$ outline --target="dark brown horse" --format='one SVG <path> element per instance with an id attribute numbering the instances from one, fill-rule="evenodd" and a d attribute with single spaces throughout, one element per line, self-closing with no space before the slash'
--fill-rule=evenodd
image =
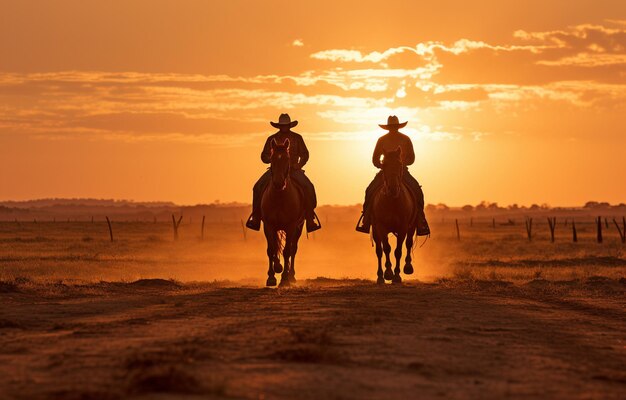
<path id="1" fill-rule="evenodd" d="M 277 282 L 274 274 L 282 272 L 280 286 L 295 282 L 295 257 L 305 218 L 305 205 L 303 192 L 291 182 L 290 173 L 291 165 L 289 151 L 289 141 L 288 139 L 280 145 L 274 139 L 271 144 L 271 182 L 264 191 L 261 202 L 261 217 L 267 242 L 267 253 L 269 264 L 267 286 L 275 286 Z M 284 268 L 280 263 L 280 253 L 282 249 Z M 284 244 L 283 242 L 281 232 L 284 232 Z"/>
<path id="2" fill-rule="evenodd" d="M 376 252 L 378 260 L 377 283 L 384 284 L 385 280 L 390 280 L 394 283 L 401 283 L 400 270 L 400 262 L 402 255 L 402 246 L 406 239 L 407 253 L 404 268 L 404 274 L 413 274 L 413 269 L 411 255 L 414 237 L 417 225 L 417 211 L 415 199 L 403 182 L 402 178 L 405 168 L 402 162 L 400 146 L 394 151 L 384 152 L 382 166 L 382 172 L 384 180 L 384 184 L 379 192 L 374 195 L 372 210 L 372 226 L 373 238 L 376 245 Z M 397 236 L 397 244 L 394 253 L 397 264 L 392 272 L 390 257 L 391 247 L 388 236 L 391 232 Z M 381 266 L 383 250 L 386 258 L 384 275 Z"/>

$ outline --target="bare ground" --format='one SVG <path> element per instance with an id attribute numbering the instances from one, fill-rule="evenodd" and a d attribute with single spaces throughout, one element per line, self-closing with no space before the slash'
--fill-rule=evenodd
<path id="1" fill-rule="evenodd" d="M 624 279 L 593 278 L 559 282 L 536 280 L 519 286 L 504 281 L 444 280 L 431 284 L 408 282 L 401 286 L 378 287 L 369 281 L 316 279 L 285 290 L 253 287 L 224 287 L 218 284 L 183 284 L 157 279 L 126 283 L 104 283 L 84 285 L 36 284 L 26 280 L 0 283 L 0 397 L 22 399 L 214 398 L 278 399 L 445 398 L 515 398 L 622 399 L 626 397 L 626 331 Z"/>

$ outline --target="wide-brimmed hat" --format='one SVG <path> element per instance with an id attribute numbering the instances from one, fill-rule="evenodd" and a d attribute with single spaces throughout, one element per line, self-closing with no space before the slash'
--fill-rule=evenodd
<path id="1" fill-rule="evenodd" d="M 276 128 L 279 128 L 287 126 L 291 128 L 296 126 L 298 124 L 298 120 L 292 121 L 289 115 L 285 113 L 286 114 L 281 114 L 279 117 L 279 121 L 277 122 L 270 122 L 271 125 Z"/>
<path id="2" fill-rule="evenodd" d="M 393 128 L 399 129 L 404 127 L 407 125 L 408 121 L 402 122 L 404 123 L 399 123 L 399 120 L 397 116 L 393 115 L 388 117 L 388 119 L 387 124 L 379 124 L 380 127 L 384 129 L 389 130 Z"/>

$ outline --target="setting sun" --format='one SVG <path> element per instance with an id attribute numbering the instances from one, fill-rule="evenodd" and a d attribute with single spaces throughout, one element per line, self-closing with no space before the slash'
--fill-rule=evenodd
<path id="1" fill-rule="evenodd" d="M 624 399 L 626 378 L 626 167 L 626 0 L 376 0 L 0 0 L 0 399 L 48 399 L 287 399 Z"/>
<path id="2" fill-rule="evenodd" d="M 377 127 L 391 114 L 410 122 L 404 131 L 414 140 L 416 152 L 415 174 L 426 189 L 427 202 L 459 205 L 487 200 L 502 203 L 579 205 L 592 198 L 616 203 L 626 198 L 620 162 L 625 123 L 624 41 L 626 18 L 623 2 L 603 1 L 592 7 L 560 0 L 548 6 L 536 1 L 505 5 L 499 1 L 483 1 L 473 5 L 446 1 L 424 7 L 419 3 L 333 2 L 297 3 L 278 1 L 187 2 L 184 8 L 167 1 L 91 3 L 76 1 L 36 2 L 4 2 L 0 32 L 0 130 L 2 183 L 0 198 L 15 200 L 45 197 L 110 197 L 141 200 L 170 200 L 185 204 L 225 201 L 249 202 L 249 189 L 264 167 L 258 157 L 266 136 L 274 132 L 268 123 L 284 111 L 300 122 L 296 131 L 303 135 L 312 151 L 307 170 L 317 187 L 321 204 L 353 204 L 362 201 L 362 191 L 374 172 L 370 160 L 374 143 L 383 132 Z M 480 184 L 489 175 L 490 186 Z"/>

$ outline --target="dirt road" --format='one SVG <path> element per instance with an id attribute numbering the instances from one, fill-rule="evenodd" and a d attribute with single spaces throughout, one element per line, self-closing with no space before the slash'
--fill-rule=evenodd
<path id="1" fill-rule="evenodd" d="M 127 284 L 104 283 L 86 286 L 0 284 L 0 397 L 23 399 L 106 399 L 129 398 L 180 398 L 314 399 L 411 398 L 512 398 L 623 399 L 626 395 L 626 330 L 624 282 L 602 278 L 560 283 L 536 281 L 520 286 L 498 281 L 439 282 L 435 284 L 407 283 L 400 287 L 377 287 L 372 282 L 315 280 L 287 289 L 179 285 L 169 281 L 151 280 Z"/>

